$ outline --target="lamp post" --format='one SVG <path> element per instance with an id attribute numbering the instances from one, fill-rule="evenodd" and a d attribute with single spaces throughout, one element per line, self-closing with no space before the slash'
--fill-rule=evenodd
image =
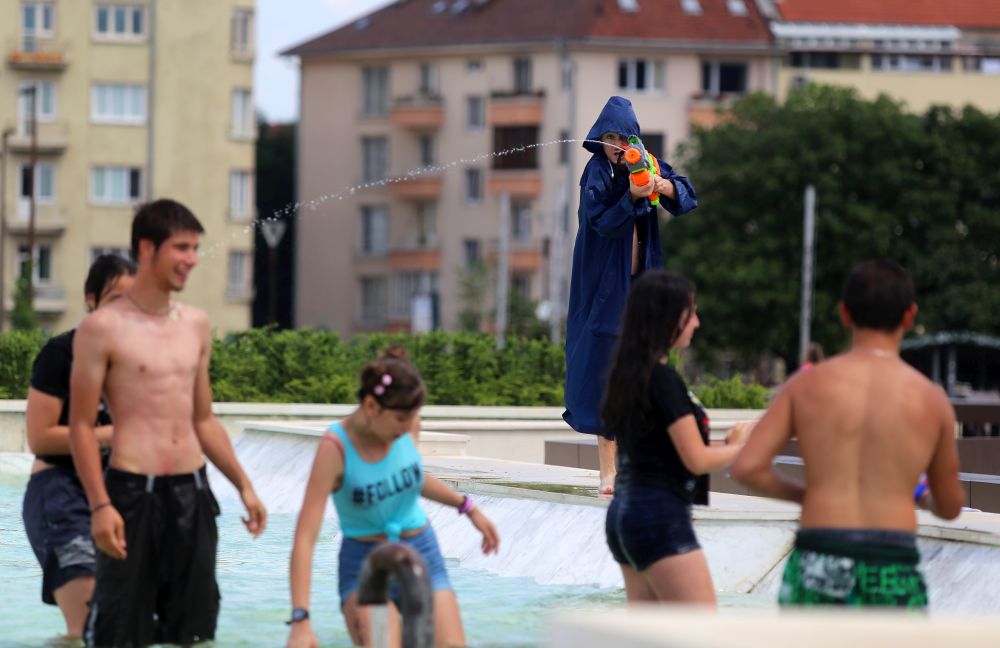
<path id="1" fill-rule="evenodd" d="M 4 256 L 6 239 L 6 169 L 8 165 L 8 139 L 15 131 L 11 128 L 6 128 L 0 136 L 0 331 L 2 331 L 6 317 L 5 294 L 5 260 Z"/>

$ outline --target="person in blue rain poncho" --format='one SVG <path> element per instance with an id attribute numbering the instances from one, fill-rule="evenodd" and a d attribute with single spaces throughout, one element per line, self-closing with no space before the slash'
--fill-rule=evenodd
<path id="1" fill-rule="evenodd" d="M 656 208 L 648 197 L 654 192 L 660 195 L 660 206 L 674 215 L 684 214 L 698 206 L 695 189 L 687 178 L 659 159 L 660 173 L 644 186 L 636 186 L 622 158 L 630 136 L 641 137 L 638 120 L 629 99 L 614 96 L 609 99 L 588 134 L 583 146 L 593 154 L 582 173 L 578 231 L 574 247 L 566 338 L 566 374 L 564 419 L 577 432 L 597 435 L 600 465 L 600 493 L 612 494 L 615 474 L 615 445 L 613 435 L 604 430 L 599 417 L 599 408 L 627 294 L 632 281 L 646 269 L 664 267 Z"/>

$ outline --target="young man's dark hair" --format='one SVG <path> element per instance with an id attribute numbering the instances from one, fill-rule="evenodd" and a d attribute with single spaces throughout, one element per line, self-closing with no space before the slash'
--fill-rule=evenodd
<path id="1" fill-rule="evenodd" d="M 133 260 L 138 262 L 139 252 L 139 243 L 142 239 L 151 241 L 156 249 L 175 232 L 194 232 L 200 234 L 204 233 L 204 228 L 192 212 L 186 207 L 180 203 L 169 199 L 160 199 L 140 206 L 133 219 L 131 237 L 131 252 Z"/>
<path id="2" fill-rule="evenodd" d="M 110 290 L 115 280 L 122 275 L 135 275 L 136 268 L 133 262 L 116 254 L 104 254 L 99 256 L 93 261 L 85 281 L 84 290 L 85 295 L 94 297 L 95 303 L 99 303 L 105 292 Z"/>
<path id="3" fill-rule="evenodd" d="M 856 266 L 845 281 L 842 294 L 842 300 L 856 327 L 892 332 L 901 325 L 905 311 L 915 302 L 915 288 L 910 276 L 900 265 L 882 258 L 863 262 Z"/>

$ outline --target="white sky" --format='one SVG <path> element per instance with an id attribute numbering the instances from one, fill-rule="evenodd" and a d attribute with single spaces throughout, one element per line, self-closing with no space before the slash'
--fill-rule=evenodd
<path id="1" fill-rule="evenodd" d="M 254 66 L 254 82 L 257 108 L 269 122 L 294 121 L 299 115 L 298 65 L 296 57 L 279 57 L 279 52 L 336 28 L 372 11 L 391 4 L 392 0 L 256 0 L 256 58 Z"/>

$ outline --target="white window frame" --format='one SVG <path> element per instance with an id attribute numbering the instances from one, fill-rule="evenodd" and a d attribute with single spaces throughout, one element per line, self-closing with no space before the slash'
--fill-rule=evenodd
<path id="1" fill-rule="evenodd" d="M 118 125 L 145 125 L 147 121 L 147 89 L 145 85 L 139 84 L 109 83 L 93 83 L 91 87 L 91 122 L 95 124 Z"/>
<path id="2" fill-rule="evenodd" d="M 237 7 L 232 10 L 230 25 L 230 50 L 232 54 L 241 57 L 251 57 L 254 52 L 254 12 L 253 8 Z"/>
<path id="3" fill-rule="evenodd" d="M 515 199 L 511 201 L 510 225 L 511 229 L 511 241 L 522 244 L 529 243 L 532 239 L 532 233 L 533 227 L 532 218 L 532 204 L 528 201 Z"/>
<path id="4" fill-rule="evenodd" d="M 54 258 L 52 252 L 52 246 L 47 244 L 36 244 L 32 256 L 32 276 L 34 286 L 46 286 L 51 285 L 53 277 L 53 264 Z M 20 278 L 24 262 L 28 260 L 28 246 L 25 244 L 19 244 L 17 248 L 17 277 Z M 44 268 L 45 272 L 41 272 Z"/>
<path id="5" fill-rule="evenodd" d="M 437 63 L 427 62 L 421 62 L 419 65 L 419 86 L 418 91 L 421 96 L 426 97 L 437 97 L 440 91 L 439 84 L 439 72 Z"/>
<path id="6" fill-rule="evenodd" d="M 424 202 L 417 205 L 416 210 L 416 236 L 414 242 L 417 247 L 426 247 L 424 248 L 436 247 L 438 243 L 437 234 L 437 211 L 433 203 Z"/>
<path id="7" fill-rule="evenodd" d="M 232 138 L 241 140 L 252 139 L 254 134 L 254 110 L 252 90 L 248 88 L 234 88 L 231 94 L 231 124 L 230 133 Z"/>
<path id="8" fill-rule="evenodd" d="M 394 319 L 407 320 L 411 319 L 413 298 L 420 295 L 428 295 L 438 292 L 438 273 L 433 271 L 402 271 L 393 276 L 390 287 L 389 306 L 389 318 Z"/>
<path id="9" fill-rule="evenodd" d="M 227 299 L 246 300 L 251 296 L 252 278 L 252 254 L 246 250 L 229 250 L 227 257 L 226 294 Z"/>
<path id="10" fill-rule="evenodd" d="M 35 164 L 33 186 L 36 202 L 40 204 L 52 204 L 55 200 L 56 191 L 55 184 L 55 168 L 53 164 L 48 162 L 40 162 Z M 21 194 L 21 189 L 23 185 L 23 177 L 30 165 L 26 163 L 22 163 L 18 165 L 17 185 L 17 194 L 20 200 L 27 200 L 30 198 Z M 47 175 L 48 177 L 49 192 L 42 193 L 43 185 L 42 178 Z"/>
<path id="11" fill-rule="evenodd" d="M 149 20 L 148 9 L 146 5 L 136 4 L 129 5 L 125 4 L 100 3 L 94 5 L 92 31 L 93 38 L 98 41 L 115 42 L 143 42 L 147 40 Z M 124 31 L 116 31 L 116 19 L 119 11 L 125 18 Z M 107 20 L 107 31 L 100 31 L 100 16 L 101 12 L 106 12 Z M 137 13 L 141 14 L 141 32 L 134 31 L 135 17 Z"/>
<path id="12" fill-rule="evenodd" d="M 39 123 L 51 123 L 57 119 L 58 109 L 56 85 L 53 81 L 27 80 L 19 83 L 19 91 L 33 86 L 36 88 L 35 99 L 37 103 L 37 117 Z M 30 123 L 31 119 L 30 108 L 30 101 L 26 94 L 18 93 L 18 134 L 27 135 L 30 131 Z"/>
<path id="13" fill-rule="evenodd" d="M 632 59 L 620 59 L 618 63 L 618 89 L 630 92 L 652 94 L 661 94 L 666 92 L 666 63 L 661 59 L 630 58 Z M 645 88 L 639 89 L 639 64 L 640 60 L 644 65 Z M 621 85 L 621 67 L 625 65 L 626 75 L 625 86 Z"/>
<path id="14" fill-rule="evenodd" d="M 701 91 L 710 96 L 717 96 L 723 94 L 721 87 L 721 67 L 724 65 L 743 65 L 745 73 L 744 79 L 745 86 L 742 92 L 725 91 L 725 96 L 744 96 L 750 92 L 750 82 L 751 66 L 747 61 L 733 60 L 712 60 L 706 59 L 701 62 L 710 66 L 710 73 L 709 88 L 702 87 Z"/>
<path id="15" fill-rule="evenodd" d="M 249 222 L 254 216 L 254 174 L 247 170 L 231 170 L 229 176 L 229 219 L 236 222 Z"/>
<path id="16" fill-rule="evenodd" d="M 130 206 L 143 200 L 145 178 L 144 169 L 137 166 L 109 165 L 96 165 L 91 168 L 90 179 L 90 200 L 92 204 L 104 206 Z M 124 197 L 108 196 L 109 183 L 118 183 L 120 182 L 126 191 Z M 133 195 L 131 189 L 133 174 L 138 174 L 137 183 L 138 190 L 137 194 Z M 97 189 L 99 178 L 104 185 L 104 195 L 99 195 Z"/>
<path id="17" fill-rule="evenodd" d="M 22 36 L 22 43 L 24 51 L 35 51 L 34 39 L 49 39 L 53 37 L 55 32 L 55 2 L 27 1 L 21 3 L 20 12 L 20 25 Z M 29 12 L 33 15 L 34 27 L 29 30 L 26 19 Z"/>
<path id="18" fill-rule="evenodd" d="M 389 68 L 384 66 L 367 66 L 362 69 L 362 114 L 367 117 L 382 117 L 388 114 L 389 102 Z"/>
<path id="19" fill-rule="evenodd" d="M 388 250 L 389 244 L 390 227 L 388 206 L 383 205 L 361 205 L 359 250 L 363 256 L 384 256 Z"/>
<path id="20" fill-rule="evenodd" d="M 421 168 L 435 167 L 436 161 L 436 150 L 434 136 L 430 134 L 424 133 L 419 136 L 418 141 L 418 145 L 420 158 L 419 160 Z"/>
<path id="21" fill-rule="evenodd" d="M 481 130 L 485 129 L 486 123 L 486 104 L 485 97 L 478 95 L 467 96 L 466 107 L 466 125 L 469 130 Z"/>

